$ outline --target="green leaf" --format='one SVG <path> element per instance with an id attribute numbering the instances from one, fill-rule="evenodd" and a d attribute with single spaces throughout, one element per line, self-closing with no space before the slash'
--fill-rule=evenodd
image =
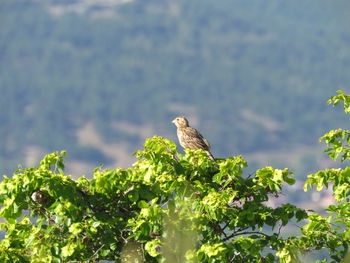
<path id="1" fill-rule="evenodd" d="M 160 254 L 158 249 L 157 249 L 160 245 L 160 240 L 158 239 L 153 239 L 155 240 L 148 241 L 145 245 L 145 249 L 149 255 L 153 257 L 157 257 Z"/>
<path id="2" fill-rule="evenodd" d="M 82 226 L 82 224 L 80 223 L 73 223 L 69 228 L 69 232 L 73 234 L 74 235 L 76 235 L 82 232 L 83 231 Z"/>
<path id="3" fill-rule="evenodd" d="M 99 254 L 103 257 L 104 257 L 108 256 L 111 252 L 111 250 L 109 249 L 103 249 L 101 250 L 100 250 Z"/>
<path id="4" fill-rule="evenodd" d="M 100 227 L 101 222 L 97 221 L 95 221 L 94 223 L 93 221 L 92 227 L 97 228 L 99 225 Z"/>
<path id="5" fill-rule="evenodd" d="M 143 200 L 140 200 L 138 203 L 138 207 L 141 208 L 148 208 L 149 206 L 147 202 Z"/>
<path id="6" fill-rule="evenodd" d="M 77 247 L 77 244 L 75 243 L 68 243 L 67 245 L 62 248 L 62 256 L 64 257 L 68 257 L 72 255 Z"/>
<path id="7" fill-rule="evenodd" d="M 138 201 L 139 197 L 139 192 L 136 190 L 132 191 L 128 194 L 128 196 L 129 200 L 133 202 L 134 203 L 136 203 Z"/>
<path id="8" fill-rule="evenodd" d="M 53 256 L 59 256 L 60 254 L 60 247 L 56 246 L 52 246 L 54 247 L 50 247 L 52 248 L 50 249 Z"/>

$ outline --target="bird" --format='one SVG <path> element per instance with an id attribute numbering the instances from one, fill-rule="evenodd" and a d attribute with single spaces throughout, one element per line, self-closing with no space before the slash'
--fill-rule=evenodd
<path id="1" fill-rule="evenodd" d="M 177 128 L 177 136 L 181 146 L 185 149 L 190 149 L 194 150 L 201 149 L 205 151 L 211 160 L 216 160 L 210 151 L 210 144 L 196 129 L 189 126 L 189 123 L 187 119 L 183 116 L 178 116 L 171 122 L 174 123 Z"/>

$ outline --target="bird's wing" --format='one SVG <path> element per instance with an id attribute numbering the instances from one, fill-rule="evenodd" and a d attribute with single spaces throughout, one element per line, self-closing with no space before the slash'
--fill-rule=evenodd
<path id="1" fill-rule="evenodd" d="M 210 149 L 210 145 L 208 141 L 195 129 L 190 127 L 187 127 L 185 132 L 188 138 L 186 139 L 191 140 L 195 147 L 192 148 L 200 148 L 205 150 L 209 150 Z"/>
<path id="2" fill-rule="evenodd" d="M 209 142 L 209 141 L 204 138 L 203 139 L 209 150 L 211 147 L 211 146 Z"/>

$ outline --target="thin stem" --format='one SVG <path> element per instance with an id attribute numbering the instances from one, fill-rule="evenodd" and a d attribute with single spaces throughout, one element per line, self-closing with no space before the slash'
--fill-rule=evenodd
<path id="1" fill-rule="evenodd" d="M 247 231 L 245 232 L 240 232 L 242 233 L 235 232 L 228 236 L 222 240 L 224 242 L 236 236 L 243 235 L 253 234 L 257 234 L 268 237 L 270 236 L 266 234 L 261 232 L 255 231 Z"/>

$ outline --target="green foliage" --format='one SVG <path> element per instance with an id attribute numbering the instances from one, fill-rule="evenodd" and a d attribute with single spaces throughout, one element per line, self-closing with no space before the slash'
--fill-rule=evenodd
<path id="1" fill-rule="evenodd" d="M 136 153 L 138 160 L 132 168 L 106 170 L 99 168 L 94 171 L 93 179 L 89 180 L 83 177 L 75 181 L 63 173 L 63 160 L 64 152 L 50 154 L 43 159 L 38 167 L 18 170 L 11 179 L 6 177 L 0 186 L 2 208 L 0 214 L 7 222 L 2 224 L 2 228 L 6 230 L 6 237 L 0 242 L 1 260 L 44 262 L 54 262 L 110 260 L 120 261 L 123 248 L 131 242 L 143 247 L 142 258 L 148 262 L 164 261 L 169 262 L 227 262 L 231 260 L 239 261 L 274 262 L 275 256 L 270 253 L 266 256 L 268 248 L 277 251 L 283 248 L 288 239 L 284 239 L 277 233 L 270 234 L 264 228 L 285 226 L 293 218 L 299 221 L 307 217 L 305 211 L 287 203 L 274 209 L 265 205 L 271 194 L 276 195 L 281 189 L 283 182 L 293 183 L 290 172 L 269 167 L 258 170 L 255 176 L 243 177 L 243 170 L 247 165 L 246 161 L 240 156 L 222 159 L 212 162 L 203 151 L 186 151 L 185 155 L 178 154 L 175 143 L 160 137 L 145 140 L 145 149 Z"/>
<path id="2" fill-rule="evenodd" d="M 336 129 L 338 130 L 332 130 L 320 138 L 320 140 L 326 143 L 328 147 L 325 151 L 331 159 L 336 160 L 339 156 L 341 157 L 341 161 L 343 162 L 348 159 L 349 159 L 350 155 L 350 150 L 349 146 L 350 140 L 350 131 L 341 129 Z"/>
<path id="3" fill-rule="evenodd" d="M 338 90 L 337 92 L 339 95 L 332 96 L 327 102 L 329 104 L 333 104 L 333 106 L 335 106 L 339 104 L 341 102 L 343 102 L 343 108 L 345 113 L 349 114 L 350 112 L 350 95 L 344 94 L 345 93 L 341 90 Z"/>
<path id="4" fill-rule="evenodd" d="M 324 152 L 327 152 L 329 157 L 335 160 L 340 156 L 342 162 L 350 158 L 350 130 L 338 129 L 336 130 L 332 130 L 320 138 L 321 142 L 325 142 L 328 147 Z M 340 90 L 336 92 L 340 95 L 332 96 L 327 102 L 328 104 L 332 104 L 335 106 L 342 102 L 343 102 L 343 108 L 346 113 L 350 113 L 350 95 L 346 95 L 343 91 Z"/>
<path id="5" fill-rule="evenodd" d="M 311 247 L 326 247 L 329 249 L 333 262 L 339 262 L 345 257 L 350 245 L 350 166 L 343 169 L 339 168 L 335 169 L 329 169 L 321 170 L 314 174 L 310 174 L 304 186 L 305 191 L 315 186 L 317 191 L 321 191 L 325 187 L 331 186 L 334 199 L 338 202 L 334 205 L 330 205 L 326 210 L 331 215 L 327 217 L 322 217 L 321 215 L 315 214 L 309 216 L 309 223 L 303 227 L 303 235 L 302 240 L 308 242 Z M 337 159 L 340 155 L 342 163 L 350 158 L 349 148 L 350 148 L 350 130 L 337 129 L 339 130 L 333 130 L 321 137 L 321 141 L 324 141 L 328 147 L 326 151 L 331 159 Z M 343 107 L 345 112 L 349 114 L 350 96 L 345 94 L 341 91 L 336 91 L 340 94 L 332 97 L 328 100 L 328 104 L 338 105 L 343 100 Z"/>
<path id="6" fill-rule="evenodd" d="M 84 177 L 74 180 L 64 173 L 64 152 L 58 152 L 47 155 L 37 167 L 19 170 L 10 178 L 5 178 L 0 184 L 0 216 L 6 220 L 0 226 L 5 232 L 5 238 L 0 241 L 0 262 L 95 262 L 103 260 L 122 262 L 132 259 L 136 262 L 251 262 L 270 263 L 278 261 L 285 263 L 298 262 L 301 254 L 311 251 L 327 249 L 332 262 L 342 262 L 349 248 L 350 230 L 350 168 L 338 169 L 329 169 L 310 175 L 305 185 L 305 191 L 316 185 L 318 191 L 331 185 L 335 199 L 338 203 L 327 208 L 328 216 L 306 211 L 288 203 L 272 208 L 265 203 L 272 197 L 277 197 L 284 185 L 291 185 L 295 182 L 290 171 L 265 167 L 248 176 L 243 175 L 248 163 L 240 156 L 232 156 L 226 159 L 210 160 L 205 152 L 186 150 L 184 155 L 178 153 L 175 143 L 161 137 L 154 137 L 146 140 L 144 149 L 135 153 L 138 159 L 132 168 L 124 169 L 95 169 L 91 181 Z M 300 235 L 287 236 L 282 234 L 285 227 L 292 222 L 304 223 Z"/>

